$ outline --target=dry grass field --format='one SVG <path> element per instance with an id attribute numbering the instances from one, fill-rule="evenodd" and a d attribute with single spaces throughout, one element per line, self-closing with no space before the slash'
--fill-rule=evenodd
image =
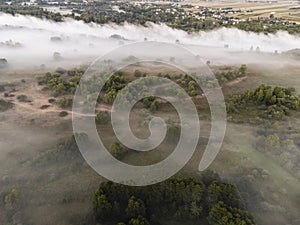
<path id="1" fill-rule="evenodd" d="M 300 23 L 300 14 L 299 12 L 300 8 L 300 4 L 296 1 L 253 1 L 249 2 L 243 1 L 204 1 L 188 0 L 181 3 L 181 4 L 185 4 L 189 3 L 195 5 L 207 7 L 220 8 L 226 8 L 239 9 L 242 11 L 239 13 L 229 15 L 234 16 L 246 19 L 246 18 L 269 17 L 273 12 L 276 17 L 281 18 L 287 19 L 287 20 L 295 22 Z"/>

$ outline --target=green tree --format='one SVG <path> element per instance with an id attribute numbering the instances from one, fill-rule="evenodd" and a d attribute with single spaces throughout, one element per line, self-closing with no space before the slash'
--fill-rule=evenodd
<path id="1" fill-rule="evenodd" d="M 128 201 L 128 205 L 126 209 L 126 214 L 128 218 L 135 218 L 139 216 L 144 216 L 146 212 L 146 208 L 144 202 L 140 199 L 136 199 L 133 195 Z"/>
<path id="2" fill-rule="evenodd" d="M 224 203 L 222 202 L 220 202 L 218 203 L 212 207 L 207 218 L 209 224 L 212 225 L 238 225 L 233 223 L 233 216 L 227 209 Z"/>
<path id="3" fill-rule="evenodd" d="M 120 159 L 127 153 L 127 150 L 121 145 L 118 142 L 111 144 L 109 147 L 110 152 L 115 158 Z"/>
<path id="4" fill-rule="evenodd" d="M 98 219 L 103 220 L 111 217 L 112 215 L 112 207 L 111 203 L 107 201 L 106 196 L 98 191 L 99 192 L 96 192 L 94 200 L 94 210 L 96 213 Z"/>
<path id="5" fill-rule="evenodd" d="M 137 218 L 132 218 L 129 222 L 128 224 L 131 225 L 150 225 L 150 223 L 143 217 L 139 215 Z"/>
<path id="6" fill-rule="evenodd" d="M 112 104 L 114 101 L 117 95 L 117 94 L 116 90 L 113 89 L 111 90 L 104 95 L 104 102 L 108 104 Z"/>
<path id="7" fill-rule="evenodd" d="M 13 209 L 17 206 L 16 205 L 20 199 L 20 195 L 21 195 L 19 190 L 17 189 L 12 189 L 10 193 L 6 195 L 4 199 L 5 207 L 8 209 Z"/>
<path id="8" fill-rule="evenodd" d="M 242 64 L 239 69 L 238 71 L 239 75 L 245 75 L 247 68 L 248 67 L 244 64 Z"/>
<path id="9" fill-rule="evenodd" d="M 134 72 L 134 76 L 137 77 L 141 77 L 142 76 L 142 72 L 139 70 L 135 70 Z"/>
<path id="10" fill-rule="evenodd" d="M 99 111 L 99 113 L 97 114 L 95 119 L 97 124 L 102 124 L 100 125 L 107 124 L 110 120 L 110 115 L 108 111 Z"/>
<path id="11" fill-rule="evenodd" d="M 151 103 L 150 107 L 150 111 L 154 112 L 154 111 L 158 110 L 159 106 L 159 102 L 156 100 L 155 100 Z"/>
<path id="12" fill-rule="evenodd" d="M 192 219 L 196 219 L 199 218 L 202 212 L 202 208 L 203 207 L 199 206 L 195 201 L 191 203 L 190 210 L 190 216 Z"/>

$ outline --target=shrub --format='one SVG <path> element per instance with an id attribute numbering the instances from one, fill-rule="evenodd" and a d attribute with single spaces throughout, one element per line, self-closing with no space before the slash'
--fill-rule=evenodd
<path id="1" fill-rule="evenodd" d="M 2 99 L 0 99 L 0 112 L 3 112 L 13 107 L 13 103 L 12 103 L 8 101 L 6 101 Z"/>
<path id="2" fill-rule="evenodd" d="M 64 111 L 61 111 L 59 114 L 60 117 L 64 117 L 68 115 L 68 112 Z"/>
<path id="3" fill-rule="evenodd" d="M 100 111 L 96 116 L 95 121 L 96 119 L 96 124 L 100 124 L 102 125 L 107 124 L 110 120 L 110 113 L 107 111 Z"/>
<path id="4" fill-rule="evenodd" d="M 72 99 L 62 98 L 58 99 L 57 102 L 58 106 L 62 108 L 66 108 L 72 105 Z"/>
<path id="5" fill-rule="evenodd" d="M 30 102 L 30 101 L 26 95 L 20 95 L 16 97 L 18 98 L 17 99 L 21 102 Z"/>

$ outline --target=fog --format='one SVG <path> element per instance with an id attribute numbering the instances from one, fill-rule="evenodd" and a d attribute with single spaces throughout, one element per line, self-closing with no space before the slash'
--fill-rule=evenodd
<path id="1" fill-rule="evenodd" d="M 61 161 L 50 157 L 59 139 L 63 138 L 68 139 L 72 134 L 70 115 L 65 118 L 60 118 L 58 114 L 62 109 L 52 104 L 48 110 L 39 108 L 47 104 L 51 94 L 42 91 L 42 87 L 37 84 L 30 69 L 41 69 L 45 67 L 46 71 L 60 67 L 76 67 L 82 64 L 89 63 L 108 52 L 122 45 L 142 41 L 158 41 L 172 43 L 184 46 L 205 60 L 210 60 L 213 65 L 252 63 L 257 65 L 249 65 L 249 69 L 256 71 L 244 80 L 239 80 L 241 86 L 227 86 L 227 92 L 239 91 L 247 87 L 254 87 L 258 84 L 264 82 L 268 84 L 288 87 L 293 85 L 299 93 L 300 88 L 299 69 L 299 61 L 294 60 L 280 54 L 274 54 L 275 50 L 279 53 L 300 47 L 300 37 L 283 32 L 268 35 L 245 32 L 240 30 L 223 28 L 211 31 L 190 34 L 180 30 L 173 29 L 167 26 L 149 23 L 147 27 L 128 24 L 121 25 L 109 24 L 104 25 L 88 24 L 68 18 L 65 22 L 57 23 L 28 16 L 14 16 L 0 13 L 0 59 L 5 58 L 8 62 L 8 70 L 22 70 L 16 72 L 2 73 L 0 60 L 0 81 L 12 81 L 16 86 L 6 88 L 4 92 L 13 93 L 15 97 L 6 98 L 15 104 L 13 109 L 0 113 L 0 193 L 4 190 L 8 193 L 13 187 L 22 191 L 23 201 L 16 216 L 10 212 L 0 213 L 0 225 L 7 214 L 20 224 L 27 224 L 27 219 L 32 224 L 83 224 L 82 220 L 92 212 L 91 205 L 91 195 L 102 179 L 87 166 L 82 158 L 71 161 Z M 256 130 L 247 124 L 237 125 L 229 125 L 224 147 L 221 153 L 231 156 L 228 152 L 235 151 L 241 154 L 241 162 L 228 166 L 235 171 L 242 171 L 236 166 L 264 168 L 270 173 L 270 180 L 260 181 L 255 189 L 265 191 L 266 199 L 276 205 L 282 199 L 282 208 L 286 207 L 289 213 L 268 212 L 267 217 L 279 216 L 284 222 L 275 223 L 276 217 L 268 223 L 260 224 L 288 224 L 290 215 L 297 215 L 299 206 L 294 204 L 294 193 L 299 184 L 299 179 L 290 174 L 269 156 L 264 157 L 269 161 L 264 161 L 261 153 L 255 153 L 256 137 Z M 298 117 L 290 117 L 288 125 L 283 122 L 279 125 L 280 129 L 289 129 L 297 134 L 300 123 Z M 22 94 L 26 94 L 32 102 L 19 102 L 16 97 Z M 220 166 L 220 174 L 226 177 L 226 171 Z M 219 157 L 217 164 L 228 165 Z M 244 163 L 247 156 L 251 162 L 250 166 Z M 270 196 L 269 192 L 279 199 L 275 201 Z M 37 160 L 43 160 L 40 166 L 35 164 Z M 246 173 L 241 177 L 254 177 Z M 281 136 L 278 132 L 281 140 L 289 137 Z M 264 71 L 258 66 L 263 65 Z M 278 69 L 283 64 L 289 64 Z M 258 46 L 260 51 L 255 51 Z M 230 170 L 227 175 L 230 177 Z M 274 133 L 279 131 L 275 129 Z"/>
<path id="2" fill-rule="evenodd" d="M 276 51 L 281 52 L 296 48 L 300 46 L 300 37 L 291 35 L 286 32 L 280 32 L 268 35 L 246 32 L 233 28 L 223 28 L 211 31 L 189 34 L 181 30 L 173 29 L 163 24 L 161 25 L 149 23 L 147 27 L 130 24 L 119 25 L 113 24 L 99 25 L 92 23 L 88 24 L 68 18 L 65 22 L 57 23 L 32 17 L 19 15 L 15 16 L 7 14 L 0 14 L 0 58 L 6 58 L 10 66 L 17 67 L 40 67 L 41 64 L 57 66 L 63 63 L 73 65 L 89 62 L 111 50 L 123 44 L 147 40 L 181 44 L 191 49 L 195 53 L 206 59 L 225 59 L 234 57 L 231 53 L 236 52 L 250 53 L 251 47 L 255 53 L 257 46 L 261 52 L 273 53 Z M 248 63 L 258 58 L 246 56 Z M 59 53 L 54 57 L 55 52 Z M 235 57 L 239 60 L 240 56 Z"/>

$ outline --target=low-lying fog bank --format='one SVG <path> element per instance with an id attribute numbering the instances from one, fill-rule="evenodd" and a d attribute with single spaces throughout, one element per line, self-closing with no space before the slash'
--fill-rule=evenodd
<path id="1" fill-rule="evenodd" d="M 0 59 L 6 59 L 11 68 L 27 68 L 54 67 L 64 65 L 77 65 L 81 63 L 87 63 L 115 48 L 123 44 L 131 43 L 139 41 L 157 41 L 181 44 L 190 49 L 195 53 L 207 60 L 215 60 L 215 61 L 227 59 L 232 61 L 241 59 L 241 54 L 236 55 L 237 52 L 242 52 L 245 56 L 244 63 L 250 63 L 261 60 L 257 59 L 259 52 L 271 53 L 287 51 L 296 48 L 300 46 L 300 37 L 291 35 L 285 32 L 280 32 L 268 35 L 245 32 L 234 28 L 231 29 L 223 28 L 207 32 L 202 32 L 190 34 L 180 30 L 173 29 L 165 25 L 151 24 L 147 27 L 139 26 L 130 24 L 120 25 L 111 24 L 99 25 L 93 23 L 87 24 L 81 21 L 76 21 L 72 19 L 68 19 L 64 22 L 58 23 L 33 17 L 20 15 L 14 16 L 7 14 L 0 13 Z"/>

